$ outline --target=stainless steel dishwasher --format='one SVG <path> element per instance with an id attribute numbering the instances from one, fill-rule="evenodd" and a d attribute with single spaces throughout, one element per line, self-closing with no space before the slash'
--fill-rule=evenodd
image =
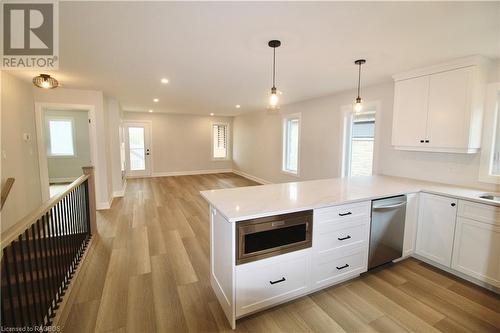
<path id="1" fill-rule="evenodd" d="M 370 237 L 368 267 L 370 269 L 389 262 L 402 256 L 404 235 L 406 208 L 407 199 L 405 195 L 401 195 L 372 201 L 372 211 Z"/>

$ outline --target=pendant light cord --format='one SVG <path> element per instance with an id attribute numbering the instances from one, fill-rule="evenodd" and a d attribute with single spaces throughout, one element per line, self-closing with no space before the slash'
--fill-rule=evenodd
<path id="1" fill-rule="evenodd" d="M 276 54 L 275 56 L 276 47 L 273 47 L 273 88 L 275 88 L 275 84 L 276 68 Z"/>
<path id="2" fill-rule="evenodd" d="M 359 64 L 358 75 L 358 90 L 357 88 L 358 95 L 357 93 L 358 97 L 357 95 L 358 99 L 360 96 L 360 85 L 361 69 L 361 63 Z"/>

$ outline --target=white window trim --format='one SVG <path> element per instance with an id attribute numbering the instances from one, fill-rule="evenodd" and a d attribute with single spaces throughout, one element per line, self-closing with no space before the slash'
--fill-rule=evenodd
<path id="1" fill-rule="evenodd" d="M 483 123 L 483 134 L 482 138 L 480 163 L 479 174 L 479 181 L 487 183 L 500 184 L 500 175 L 491 175 L 490 173 L 492 165 L 494 143 L 496 136 L 497 122 L 500 121 L 500 101 L 497 96 L 500 92 L 500 82 L 487 84 L 487 87 L 485 99 L 485 111 Z"/>
<path id="2" fill-rule="evenodd" d="M 76 144 L 76 137 L 75 126 L 73 117 L 63 116 L 46 116 L 47 136 L 47 158 L 59 158 L 63 159 L 76 158 L 78 157 L 77 153 Z M 57 154 L 53 154 L 51 148 L 51 141 L 52 139 L 50 131 L 50 121 L 70 121 L 71 125 L 72 138 L 73 144 L 73 154 L 71 155 Z"/>
<path id="3" fill-rule="evenodd" d="M 301 113 L 296 113 L 292 114 L 287 114 L 283 116 L 282 123 L 282 160 L 281 173 L 298 177 L 300 177 L 301 163 L 300 164 L 301 158 L 301 128 L 302 126 Z M 292 171 L 286 169 L 286 134 L 287 128 L 286 130 L 287 121 L 291 119 L 298 119 L 299 123 L 298 130 L 298 138 L 297 161 L 297 172 Z"/>
<path id="4" fill-rule="evenodd" d="M 230 149 L 230 124 L 227 122 L 214 121 L 216 122 L 211 122 L 210 128 L 211 142 L 211 160 L 214 161 L 229 161 L 231 160 Z M 226 157 L 222 158 L 218 158 L 214 157 L 214 139 L 213 128 L 215 125 L 219 125 L 226 126 L 226 137 L 227 141 L 226 148 Z"/>

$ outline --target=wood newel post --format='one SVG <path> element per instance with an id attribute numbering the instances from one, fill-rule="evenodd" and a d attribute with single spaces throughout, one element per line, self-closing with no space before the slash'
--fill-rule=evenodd
<path id="1" fill-rule="evenodd" d="M 90 225 L 92 235 L 97 235 L 96 211 L 95 185 L 94 167 L 92 166 L 87 166 L 82 168 L 84 175 L 89 175 L 88 182 L 89 209 L 90 215 Z"/>

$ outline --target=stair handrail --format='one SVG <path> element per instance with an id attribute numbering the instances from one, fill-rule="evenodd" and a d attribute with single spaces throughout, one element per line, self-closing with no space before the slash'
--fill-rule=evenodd
<path id="1" fill-rule="evenodd" d="M 10 192 L 15 181 L 15 178 L 7 178 L 7 179 L 1 191 L 1 198 L 0 211 L 1 211 L 7 199 Z"/>

